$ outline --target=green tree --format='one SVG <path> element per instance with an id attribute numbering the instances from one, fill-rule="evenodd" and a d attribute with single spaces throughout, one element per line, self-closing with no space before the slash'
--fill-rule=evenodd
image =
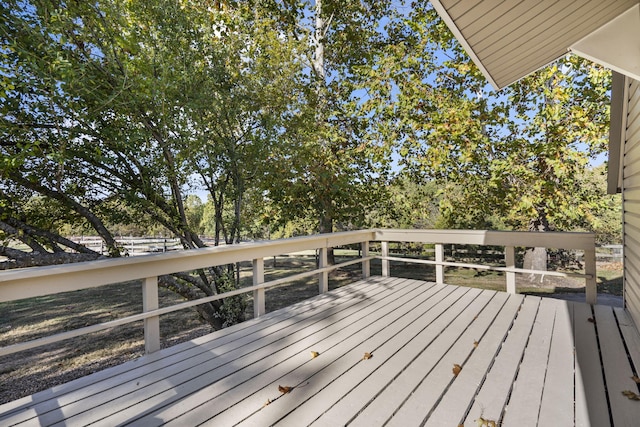
<path id="1" fill-rule="evenodd" d="M 293 106 L 292 120 L 282 138 L 282 143 L 273 150 L 271 179 L 265 183 L 268 197 L 279 209 L 279 217 L 285 222 L 299 218 L 316 218 L 318 232 L 333 232 L 337 226 L 350 227 L 362 225 L 369 210 L 381 199 L 380 195 L 384 188 L 379 182 L 385 182 L 389 170 L 388 143 L 369 123 L 368 111 L 362 109 L 363 88 L 368 78 L 366 71 L 385 40 L 384 23 L 392 12 L 389 1 L 322 1 L 296 3 L 284 2 L 278 12 L 283 18 L 282 31 L 291 42 L 297 41 L 301 60 L 307 67 L 297 80 L 299 91 Z"/>

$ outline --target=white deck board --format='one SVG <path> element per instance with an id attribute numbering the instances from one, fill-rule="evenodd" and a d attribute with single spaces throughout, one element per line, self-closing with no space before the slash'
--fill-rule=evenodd
<path id="1" fill-rule="evenodd" d="M 574 350 L 572 330 L 573 305 L 562 301 L 555 301 L 556 310 L 547 369 L 540 407 L 540 413 L 538 419 L 539 425 L 572 425 L 574 421 L 574 412 L 566 409 L 574 406 Z"/>
<path id="2" fill-rule="evenodd" d="M 372 277 L 273 313 L 48 390 L 0 406 L 0 425 L 176 425 L 315 425 L 320 426 L 357 425 L 457 425 L 476 426 L 478 417 L 504 425 L 608 425 L 611 416 L 616 426 L 635 425 L 640 417 L 640 402 L 628 400 L 620 392 L 639 388 L 631 378 L 640 369 L 640 336 L 625 310 L 601 306 L 591 306 L 551 299 L 429 283 L 407 279 Z M 279 384 L 294 387 L 288 395 L 278 392 Z M 463 369 L 456 377 L 451 370 L 456 363 Z M 363 361 L 365 351 L 374 356 Z M 312 359 L 311 350 L 321 353 Z"/>
<path id="3" fill-rule="evenodd" d="M 597 340 L 595 324 L 588 319 L 594 319 L 591 306 L 584 304 L 573 304 L 574 316 L 574 333 L 576 357 L 575 362 L 575 391 L 576 395 L 575 410 L 575 422 L 577 426 L 609 426 L 610 422 L 603 376 Z"/>
<path id="4" fill-rule="evenodd" d="M 520 364 L 530 332 L 540 304 L 540 298 L 526 298 L 515 320 L 512 328 L 499 351 L 466 419 L 465 424 L 472 424 L 480 418 L 497 422 L 500 420 Z"/>
<path id="5" fill-rule="evenodd" d="M 600 342 L 600 346 L 608 393 L 613 415 L 613 422 L 615 426 L 623 425 L 627 426 L 637 425 L 640 418 L 640 402 L 631 400 L 621 394 L 624 390 L 628 390 L 638 393 L 638 386 L 631 378 L 634 374 L 628 362 L 628 357 L 621 336 L 617 333 L 618 328 L 612 307 L 602 306 L 594 306 L 596 325 Z"/>
<path id="6" fill-rule="evenodd" d="M 478 345 L 460 373 L 428 419 L 426 425 L 435 427 L 447 424 L 454 420 L 454 425 L 461 424 L 482 383 L 502 344 L 522 303 L 523 297 L 519 295 L 511 295 L 496 317 L 486 334 L 476 339 Z"/>

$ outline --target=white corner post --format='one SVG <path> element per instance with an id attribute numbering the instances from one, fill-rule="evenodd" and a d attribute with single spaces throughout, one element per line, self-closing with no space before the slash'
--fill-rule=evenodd
<path id="1" fill-rule="evenodd" d="M 328 291 L 328 271 L 323 271 L 319 273 L 319 293 L 322 294 Z M 323 268 L 328 266 L 328 249 L 326 246 L 319 249 L 319 268 Z"/>
<path id="2" fill-rule="evenodd" d="M 369 260 L 365 260 L 362 264 L 362 274 L 364 279 L 370 277 L 370 262 Z M 369 255 L 369 241 L 366 241 L 361 243 L 362 253 L 362 258 L 367 258 Z"/>
<path id="3" fill-rule="evenodd" d="M 155 316 L 144 319 L 144 326 L 145 352 L 148 354 L 158 351 L 160 348 L 160 337 L 159 316 Z M 158 286 L 158 280 L 156 275 L 155 277 L 145 278 L 142 284 L 143 308 L 143 312 L 147 312 L 159 309 Z"/>
<path id="4" fill-rule="evenodd" d="M 435 255 L 436 267 L 435 265 L 436 273 L 436 284 L 444 284 L 444 265 L 442 264 L 444 261 L 444 245 L 439 243 L 435 245 Z"/>
<path id="5" fill-rule="evenodd" d="M 585 249 L 584 252 L 585 274 L 587 277 L 585 278 L 586 298 L 586 302 L 593 305 L 596 304 L 597 296 L 597 272 L 596 265 L 595 242 L 593 248 Z"/>
<path id="6" fill-rule="evenodd" d="M 254 308 L 254 318 L 260 317 L 265 314 L 265 288 L 253 290 Z M 264 258 L 259 258 L 252 261 L 253 269 L 253 285 L 256 286 L 264 283 Z"/>
<path id="7" fill-rule="evenodd" d="M 505 246 L 505 265 L 507 269 L 515 269 L 515 246 Z M 506 275 L 506 288 L 507 292 L 513 294 L 517 293 L 516 284 L 516 273 L 513 271 L 507 271 L 505 275 Z"/>
<path id="8" fill-rule="evenodd" d="M 390 266 L 389 261 L 390 260 L 386 259 L 389 255 L 389 249 L 388 242 L 386 241 L 382 241 L 381 244 L 381 258 L 382 256 L 381 265 L 381 275 L 384 277 L 389 277 L 390 273 Z"/>

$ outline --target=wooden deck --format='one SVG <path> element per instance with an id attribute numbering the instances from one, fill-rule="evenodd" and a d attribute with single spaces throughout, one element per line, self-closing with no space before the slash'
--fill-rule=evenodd
<path id="1" fill-rule="evenodd" d="M 640 367 L 640 337 L 623 309 L 576 303 L 402 279 L 373 277 L 244 323 L 10 403 L 0 406 L 0 425 L 162 425 L 187 426 L 278 425 L 367 426 L 390 425 L 477 426 L 479 418 L 505 426 L 639 425 L 640 401 L 629 400 L 622 391 L 640 392 L 632 378 Z M 279 392 L 279 387 L 292 387 L 288 393 Z M 453 371 L 455 364 L 462 368 L 456 376 Z"/>

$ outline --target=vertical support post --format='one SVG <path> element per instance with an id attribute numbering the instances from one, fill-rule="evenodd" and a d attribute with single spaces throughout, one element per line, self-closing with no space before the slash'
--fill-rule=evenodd
<path id="1" fill-rule="evenodd" d="M 505 246 L 505 264 L 506 268 L 515 268 L 515 246 Z M 506 272 L 506 289 L 508 293 L 515 294 L 517 293 L 516 284 L 516 272 Z"/>
<path id="2" fill-rule="evenodd" d="M 145 352 L 148 354 L 158 351 L 160 348 L 160 339 L 159 316 L 155 316 L 144 319 Z M 157 276 L 144 279 L 142 286 L 143 306 L 143 312 L 147 312 L 155 310 L 159 308 L 158 288 L 158 281 Z"/>
<path id="3" fill-rule="evenodd" d="M 265 288 L 253 290 L 254 310 L 254 318 L 260 317 L 265 314 Z M 253 267 L 253 285 L 255 286 L 264 283 L 264 262 L 263 258 L 257 258 L 259 259 L 254 259 L 252 263 Z"/>
<path id="4" fill-rule="evenodd" d="M 591 276 L 586 278 L 585 277 L 586 298 L 586 302 L 593 305 L 596 304 L 597 296 L 597 284 L 596 280 L 597 274 L 596 265 L 595 242 L 593 248 L 585 249 L 584 252 L 585 274 Z"/>
<path id="5" fill-rule="evenodd" d="M 444 262 L 444 245 L 438 242 L 435 246 L 435 250 L 436 272 L 436 284 L 444 284 L 444 265 L 441 263 Z"/>
<path id="6" fill-rule="evenodd" d="M 383 259 L 381 261 L 381 266 L 382 268 L 381 273 L 383 277 L 389 277 L 390 275 L 390 265 L 389 260 L 385 259 L 385 258 L 389 256 L 389 251 L 388 242 L 386 241 L 382 241 L 381 244 L 381 255 Z"/>
<path id="7" fill-rule="evenodd" d="M 362 274 L 364 279 L 370 277 L 370 262 L 371 261 L 367 260 L 362 262 Z M 362 253 L 362 257 L 365 258 L 369 256 L 369 241 L 366 241 L 361 243 Z"/>
<path id="8" fill-rule="evenodd" d="M 328 291 L 328 271 L 324 271 L 319 274 L 319 293 L 322 294 Z M 328 247 L 323 247 L 319 249 L 319 268 L 323 268 L 328 266 Z"/>

